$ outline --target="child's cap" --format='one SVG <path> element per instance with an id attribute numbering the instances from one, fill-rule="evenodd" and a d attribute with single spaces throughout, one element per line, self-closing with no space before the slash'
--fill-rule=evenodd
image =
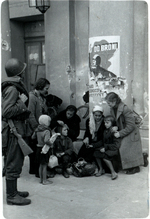
<path id="1" fill-rule="evenodd" d="M 39 123 L 40 125 L 44 125 L 49 126 L 49 125 L 51 121 L 51 117 L 47 115 L 41 115 L 39 118 Z"/>

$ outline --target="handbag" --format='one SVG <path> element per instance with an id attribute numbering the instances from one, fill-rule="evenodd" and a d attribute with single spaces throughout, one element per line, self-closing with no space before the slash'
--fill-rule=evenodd
<path id="1" fill-rule="evenodd" d="M 49 159 L 48 166 L 49 168 L 53 168 L 57 166 L 58 166 L 58 158 L 53 154 L 53 150 L 52 149 L 52 154 Z"/>

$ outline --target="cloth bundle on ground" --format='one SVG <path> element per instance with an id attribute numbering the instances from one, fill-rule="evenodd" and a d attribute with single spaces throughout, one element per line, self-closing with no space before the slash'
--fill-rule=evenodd
<path id="1" fill-rule="evenodd" d="M 77 163 L 73 163 L 72 168 L 72 174 L 77 177 L 91 176 L 94 175 L 96 168 L 96 167 L 95 163 L 90 163 L 86 162 L 83 158 L 79 158 Z"/>

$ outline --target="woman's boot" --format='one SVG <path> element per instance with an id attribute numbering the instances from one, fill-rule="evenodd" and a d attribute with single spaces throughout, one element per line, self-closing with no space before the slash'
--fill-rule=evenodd
<path id="1" fill-rule="evenodd" d="M 20 196 L 17 190 L 17 182 L 16 184 L 17 179 L 13 180 L 7 180 L 6 178 L 6 187 L 7 199 L 6 197 L 7 204 L 12 205 L 27 205 L 31 203 L 31 200 Z"/>

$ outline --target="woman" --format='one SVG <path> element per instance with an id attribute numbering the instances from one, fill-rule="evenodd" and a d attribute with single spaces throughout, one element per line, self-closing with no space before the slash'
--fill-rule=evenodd
<path id="1" fill-rule="evenodd" d="M 61 121 L 66 124 L 69 128 L 68 133 L 68 137 L 73 141 L 75 141 L 79 134 L 80 130 L 80 124 L 81 120 L 79 116 L 76 114 L 77 110 L 77 108 L 73 105 L 69 105 L 66 109 L 62 111 L 53 119 L 52 120 L 51 125 L 51 129 L 52 129 L 58 125 L 57 121 Z"/>
<path id="2" fill-rule="evenodd" d="M 29 120 L 32 131 L 34 132 L 35 130 L 38 126 L 38 120 L 41 115 L 44 114 L 48 115 L 48 108 L 46 104 L 46 98 L 48 94 L 49 86 L 50 88 L 50 83 L 47 79 L 43 78 L 39 78 L 36 82 L 34 86 L 34 90 L 29 93 L 29 103 L 28 108 L 31 112 Z M 31 139 L 31 136 L 29 139 L 30 146 L 34 152 L 29 156 L 30 162 L 30 167 L 29 172 L 30 174 L 34 174 L 38 177 L 39 177 L 39 173 L 38 168 L 39 170 L 39 165 L 37 164 L 35 164 L 35 157 L 36 151 L 35 153 L 36 148 L 36 144 L 37 144 L 36 140 Z"/>
<path id="3" fill-rule="evenodd" d="M 140 134 L 138 129 L 136 125 L 135 124 L 135 119 L 131 110 L 125 105 L 117 94 L 113 92 L 109 92 L 106 97 L 106 101 L 109 106 L 111 109 L 111 115 L 115 117 L 118 130 L 114 127 L 112 128 L 115 132 L 114 136 L 117 138 L 122 138 L 120 150 L 119 148 L 122 167 L 123 170 L 126 170 L 126 174 L 133 174 L 141 171 L 139 165 L 143 165 L 143 161 L 142 148 Z"/>
<path id="4" fill-rule="evenodd" d="M 96 149 L 96 148 L 100 148 L 101 145 L 102 147 L 103 137 L 103 133 L 105 129 L 104 122 L 103 110 L 102 106 L 95 105 L 91 113 L 90 117 L 86 122 L 86 129 L 83 142 L 84 143 L 79 152 L 78 155 L 79 158 L 82 157 L 88 162 L 92 162 L 94 160 L 93 155 L 93 154 Z M 97 175 L 102 174 L 98 172 Z"/>

